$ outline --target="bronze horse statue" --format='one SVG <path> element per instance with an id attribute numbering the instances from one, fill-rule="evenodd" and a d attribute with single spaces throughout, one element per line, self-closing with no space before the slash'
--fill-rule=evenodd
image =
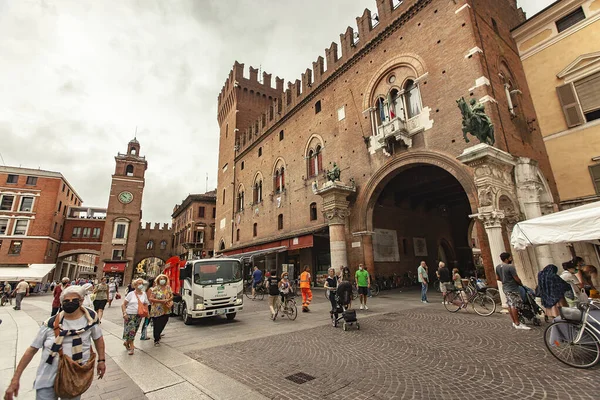
<path id="1" fill-rule="evenodd" d="M 489 116 L 485 113 L 484 104 L 478 103 L 475 99 L 471 99 L 470 106 L 463 97 L 457 101 L 458 106 L 461 111 L 463 119 L 462 122 L 462 129 L 464 138 L 467 144 L 471 141 L 467 138 L 467 133 L 469 133 L 477 138 L 482 143 L 486 143 L 492 146 L 495 142 L 494 131 L 494 127 Z"/>

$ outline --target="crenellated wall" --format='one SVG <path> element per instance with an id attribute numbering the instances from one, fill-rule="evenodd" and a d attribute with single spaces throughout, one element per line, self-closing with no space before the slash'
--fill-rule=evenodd
<path id="1" fill-rule="evenodd" d="M 140 223 L 136 244 L 136 250 L 134 260 L 134 266 L 136 266 L 144 259 L 150 257 L 157 257 L 165 261 L 172 256 L 172 227 L 167 223 L 162 224 L 158 223 L 154 223 L 154 227 L 150 222 L 146 222 L 145 225 Z M 161 247 L 161 242 L 164 242 L 164 248 Z M 152 246 L 147 245 L 152 240 Z"/>

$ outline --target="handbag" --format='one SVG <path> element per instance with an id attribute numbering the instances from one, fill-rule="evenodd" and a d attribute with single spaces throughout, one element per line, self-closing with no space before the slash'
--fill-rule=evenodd
<path id="1" fill-rule="evenodd" d="M 149 314 L 148 305 L 143 303 L 140 299 L 136 292 L 135 295 L 136 295 L 138 302 L 138 311 L 137 313 L 139 317 L 145 318 L 149 316 Z"/>
<path id="2" fill-rule="evenodd" d="M 121 295 L 118 293 L 116 293 L 115 297 L 117 300 L 121 299 Z"/>
<path id="3" fill-rule="evenodd" d="M 90 357 L 85 364 L 81 365 L 75 361 L 70 357 L 63 354 L 62 347 L 59 351 L 59 358 L 56 377 L 54 384 L 54 391 L 59 398 L 73 398 L 79 396 L 89 389 L 93 381 L 94 375 L 94 368 L 97 356 L 90 345 Z M 58 318 L 56 318 L 54 327 L 55 335 L 59 336 Z"/>

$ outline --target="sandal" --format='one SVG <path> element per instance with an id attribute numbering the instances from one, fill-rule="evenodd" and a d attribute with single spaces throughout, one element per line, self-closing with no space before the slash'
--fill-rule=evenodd
<path id="1" fill-rule="evenodd" d="M 129 350 L 128 348 L 128 355 L 133 355 L 134 353 L 134 348 L 130 348 Z"/>

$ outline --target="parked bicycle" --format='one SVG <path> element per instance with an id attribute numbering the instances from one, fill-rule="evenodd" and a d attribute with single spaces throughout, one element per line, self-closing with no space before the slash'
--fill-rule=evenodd
<path id="1" fill-rule="evenodd" d="M 465 291 L 470 295 L 477 291 L 478 281 L 475 277 L 471 277 L 468 281 L 468 283 L 465 287 Z M 486 293 L 492 297 L 497 304 L 501 304 L 501 300 L 500 293 L 498 289 L 493 287 L 486 287 Z M 478 282 L 481 287 L 485 286 L 485 282 Z M 463 283 L 467 280 L 463 280 Z"/>
<path id="2" fill-rule="evenodd" d="M 578 308 L 561 308 L 560 312 L 562 320 L 554 322 L 546 328 L 544 336 L 544 341 L 547 348 L 554 357 L 565 364 L 577 368 L 590 368 L 597 364 L 600 360 L 600 325 L 600 320 L 591 315 L 590 311 L 600 310 L 600 301 L 592 299 L 587 303 L 583 303 L 579 304 Z"/>
<path id="3" fill-rule="evenodd" d="M 444 297 L 444 307 L 450 312 L 457 312 L 461 309 L 466 308 L 468 304 L 471 304 L 472 308 L 478 315 L 485 316 L 492 315 L 496 310 L 496 304 L 493 298 L 485 292 L 485 288 L 478 290 L 470 295 L 463 290 L 458 289 L 454 289 L 447 291 Z"/>
<path id="4" fill-rule="evenodd" d="M 3 306 L 10 303 L 11 306 L 12 304 L 12 299 L 10 293 L 2 293 L 2 295 L 0 301 L 0 305 Z"/>
<path id="5" fill-rule="evenodd" d="M 274 319 L 276 319 L 279 314 L 287 316 L 288 319 L 293 320 L 297 319 L 297 305 L 295 300 L 293 296 L 288 296 L 285 302 L 281 302 L 281 298 L 278 296 L 277 304 L 275 312 L 275 316 Z"/>

